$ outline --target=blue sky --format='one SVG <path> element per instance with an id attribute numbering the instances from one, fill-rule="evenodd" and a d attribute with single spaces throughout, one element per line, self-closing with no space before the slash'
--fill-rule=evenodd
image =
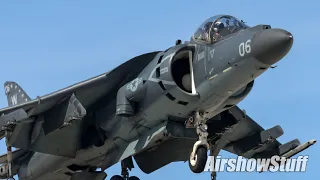
<path id="1" fill-rule="evenodd" d="M 196 29 L 205 19 L 217 14 L 229 14 L 245 21 L 250 26 L 261 24 L 269 24 L 273 27 L 282 28 L 291 32 L 294 37 L 294 44 L 291 51 L 281 62 L 277 63 L 278 67 L 270 70 L 257 79 L 251 94 L 238 106 L 245 109 L 250 116 L 265 128 L 280 124 L 286 133 L 278 140 L 285 142 L 298 138 L 303 142 L 315 138 L 319 138 L 319 85 L 319 45 L 320 40 L 319 31 L 320 26 L 319 19 L 320 15 L 319 4 L 315 0 L 293 1 L 281 1 L 277 0 L 261 1 L 254 0 L 224 1 L 203 0 L 199 1 L 166 0 L 156 1 L 126 1 L 120 0 L 111 2 L 105 1 L 61 0 L 49 1 L 31 0 L 29 1 L 0 1 L 0 56 L 1 62 L 0 81 L 13 80 L 17 82 L 26 90 L 30 97 L 43 95 L 77 82 L 110 70 L 132 57 L 144 53 L 157 50 L 164 50 L 173 45 L 176 39 L 188 40 Z M 301 154 L 310 155 L 306 173 L 218 173 L 219 179 L 255 179 L 253 178 L 281 180 L 318 177 L 319 146 L 315 145 Z M 192 180 L 209 178 L 209 173 L 194 174 L 190 171 L 187 163 L 173 163 L 149 175 L 144 174 L 136 167 L 130 175 L 136 175 L 142 179 L 185 179 Z M 121 172 L 118 164 L 107 170 L 109 177 Z M 3 90 L 3 95 L 0 99 L 0 107 L 7 107 L 7 101 Z M 222 151 L 221 156 L 234 157 L 236 156 Z M 5 152 L 4 141 L 0 146 L 1 152 Z"/>

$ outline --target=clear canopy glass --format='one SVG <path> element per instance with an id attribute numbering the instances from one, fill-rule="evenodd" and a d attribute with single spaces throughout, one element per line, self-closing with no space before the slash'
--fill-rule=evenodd
<path id="1" fill-rule="evenodd" d="M 242 29 L 244 29 L 248 27 L 241 21 L 240 21 L 234 17 L 227 15 L 218 15 L 209 18 L 200 26 L 194 34 L 192 38 L 196 41 L 200 41 L 208 43 L 214 43 Z"/>

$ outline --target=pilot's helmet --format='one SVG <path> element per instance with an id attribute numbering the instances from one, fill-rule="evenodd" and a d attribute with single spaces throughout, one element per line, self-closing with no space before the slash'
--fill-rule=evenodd
<path id="1" fill-rule="evenodd" d="M 223 23 L 218 21 L 218 23 L 217 21 L 214 25 L 214 31 L 217 32 L 218 32 L 224 28 L 224 24 Z"/>

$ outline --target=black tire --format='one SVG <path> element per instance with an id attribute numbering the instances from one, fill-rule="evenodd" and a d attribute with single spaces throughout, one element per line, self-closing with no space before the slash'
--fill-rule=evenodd
<path id="1" fill-rule="evenodd" d="M 115 176 L 112 176 L 110 180 L 124 180 L 122 176 L 118 175 L 113 175 Z"/>
<path id="2" fill-rule="evenodd" d="M 192 172 L 196 173 L 200 173 L 203 172 L 204 169 L 207 161 L 207 149 L 203 146 L 199 146 L 196 152 L 196 158 L 195 162 L 191 162 L 191 160 L 189 157 L 189 166 Z"/>
<path id="3" fill-rule="evenodd" d="M 131 176 L 130 178 L 129 176 L 129 180 L 141 180 L 139 178 L 135 176 Z"/>

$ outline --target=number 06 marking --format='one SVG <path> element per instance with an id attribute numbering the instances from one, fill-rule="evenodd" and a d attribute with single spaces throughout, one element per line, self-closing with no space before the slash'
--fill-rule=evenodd
<path id="1" fill-rule="evenodd" d="M 250 42 L 251 44 L 251 39 L 250 39 L 245 42 L 240 43 L 239 48 L 239 54 L 242 58 L 245 54 L 247 54 L 251 53 L 251 49 Z"/>

